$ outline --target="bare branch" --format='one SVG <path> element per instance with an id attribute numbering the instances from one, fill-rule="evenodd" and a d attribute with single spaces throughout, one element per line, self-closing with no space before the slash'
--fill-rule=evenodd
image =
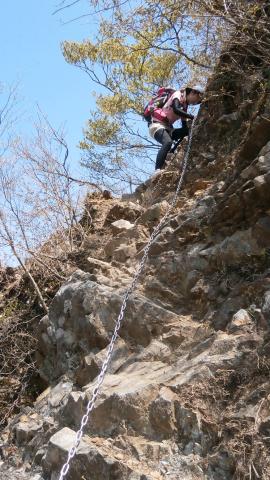
<path id="1" fill-rule="evenodd" d="M 59 5 L 57 9 L 51 14 L 54 15 L 55 15 L 60 12 L 75 5 L 76 4 L 77 4 L 82 0 L 74 0 L 70 3 L 66 5 L 64 5 L 66 2 L 66 0 L 63 0 Z"/>

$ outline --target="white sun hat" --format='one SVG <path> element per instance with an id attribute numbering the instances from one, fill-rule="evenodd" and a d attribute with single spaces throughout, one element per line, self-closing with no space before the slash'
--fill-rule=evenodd
<path id="1" fill-rule="evenodd" d="M 201 94 L 204 94 L 205 92 L 205 90 L 203 86 L 199 85 L 194 85 L 190 87 L 191 89 L 196 91 L 197 92 Z"/>

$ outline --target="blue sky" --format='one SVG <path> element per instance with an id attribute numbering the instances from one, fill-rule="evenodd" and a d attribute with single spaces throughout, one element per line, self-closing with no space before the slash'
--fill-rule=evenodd
<path id="1" fill-rule="evenodd" d="M 94 88 L 86 74 L 75 66 L 67 64 L 61 52 L 60 43 L 65 40 L 76 40 L 81 41 L 86 38 L 91 37 L 96 30 L 96 26 L 93 22 L 93 18 L 88 17 L 72 22 L 67 21 L 89 12 L 89 0 L 81 0 L 72 7 L 64 10 L 56 15 L 52 15 L 61 1 L 59 0 L 11 0 L 2 2 L 1 13 L 0 43 L 1 47 L 0 64 L 0 83 L 9 85 L 19 82 L 18 93 L 21 100 L 20 110 L 24 112 L 18 126 L 19 134 L 30 135 L 33 128 L 33 123 L 38 104 L 43 113 L 47 115 L 50 122 L 55 128 L 64 125 L 70 152 L 70 158 L 74 167 L 79 164 L 80 152 L 77 146 L 83 135 L 82 130 L 89 115 L 95 104 L 91 94 Z M 0 107 L 3 101 L 0 94 Z"/>
<path id="2" fill-rule="evenodd" d="M 7 85 L 19 82 L 18 93 L 21 101 L 20 106 L 23 116 L 18 125 L 19 131 L 24 134 L 31 134 L 34 116 L 37 104 L 46 115 L 54 127 L 65 126 L 66 136 L 74 162 L 78 162 L 80 153 L 76 146 L 82 137 L 82 128 L 89 115 L 89 111 L 94 105 L 91 96 L 92 87 L 86 75 L 77 68 L 66 63 L 61 53 L 60 44 L 62 40 L 81 40 L 89 36 L 95 27 L 88 18 L 63 25 L 65 21 L 87 11 L 87 0 L 81 0 L 77 7 L 65 10 L 61 14 L 53 15 L 58 2 L 57 0 L 9 0 L 9 2 L 2 2 L 1 13 L 0 43 L 1 47 L 0 64 L 0 83 Z"/>

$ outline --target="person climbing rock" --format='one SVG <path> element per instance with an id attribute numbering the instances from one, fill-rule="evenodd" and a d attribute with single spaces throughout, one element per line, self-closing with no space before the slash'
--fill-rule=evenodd
<path id="1" fill-rule="evenodd" d="M 185 88 L 174 92 L 162 108 L 154 110 L 149 127 L 149 132 L 152 137 L 153 138 L 162 145 L 157 154 L 155 169 L 155 174 L 160 172 L 160 170 L 164 168 L 167 154 L 170 152 L 174 141 L 181 141 L 184 137 L 188 135 L 189 131 L 187 124 L 187 120 L 189 119 L 193 120 L 194 116 L 186 112 L 189 105 L 197 105 L 201 103 L 204 90 L 201 86 L 196 85 L 194 86 Z M 173 124 L 178 120 L 182 120 L 182 128 L 173 128 Z"/>

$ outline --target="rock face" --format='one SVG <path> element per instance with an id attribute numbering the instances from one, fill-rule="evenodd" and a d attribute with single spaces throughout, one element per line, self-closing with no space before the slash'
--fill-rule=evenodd
<path id="1" fill-rule="evenodd" d="M 67 476 L 68 480 L 98 479 L 139 480 L 218 480 L 270 478 L 269 444 L 270 430 L 270 392 L 269 379 L 270 357 L 270 192 L 270 98 L 265 98 L 262 107 L 260 86 L 264 79 L 262 71 L 261 77 L 236 86 L 233 111 L 228 111 L 220 99 L 215 108 L 217 85 L 228 88 L 218 74 L 208 83 L 209 101 L 201 110 L 195 131 L 190 165 L 182 193 L 164 228 L 149 253 L 149 259 L 135 291 L 131 295 L 104 382 Z M 39 326 L 36 359 L 40 375 L 49 386 L 34 403 L 11 419 L 5 434 L 23 458 L 22 466 L 8 463 L 8 446 L 1 445 L 3 462 L 0 466 L 0 478 L 56 480 L 72 446 L 98 376 L 108 353 L 108 347 L 126 290 L 131 282 L 149 235 L 169 207 L 179 172 L 171 166 L 157 178 L 148 181 L 133 194 L 134 203 L 125 198 L 116 202 L 102 219 L 107 235 L 98 259 L 90 250 L 85 255 L 86 260 L 59 290 Z"/>

